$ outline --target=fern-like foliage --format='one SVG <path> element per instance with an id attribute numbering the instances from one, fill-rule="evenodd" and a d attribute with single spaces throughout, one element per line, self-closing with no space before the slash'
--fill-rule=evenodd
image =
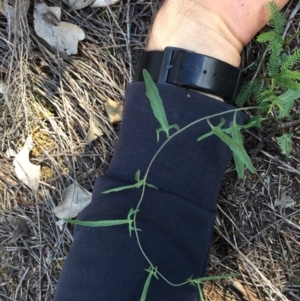
<path id="1" fill-rule="evenodd" d="M 300 47 L 291 54 L 286 47 L 291 40 L 284 41 L 282 37 L 285 26 L 287 22 L 274 1 L 267 3 L 267 9 L 270 14 L 270 30 L 262 33 L 257 38 L 257 42 L 267 44 L 268 54 L 266 58 L 267 72 L 261 72 L 261 77 L 257 75 L 256 79 L 243 85 L 235 101 L 238 106 L 242 106 L 248 101 L 250 97 L 255 100 L 259 108 L 259 113 L 267 114 L 267 117 L 276 114 L 278 119 L 292 118 L 291 112 L 295 102 L 299 98 L 300 92 L 300 72 L 296 70 L 292 70 L 296 64 L 300 63 Z M 284 143 L 279 144 L 283 153 L 288 154 L 289 152 L 283 149 Z M 249 67 L 244 69 L 254 72 Z"/>
<path id="2" fill-rule="evenodd" d="M 269 11 L 270 15 L 270 21 L 269 21 L 271 28 L 272 26 L 277 33 L 282 33 L 287 22 L 286 20 L 281 13 L 279 8 L 277 4 L 273 1 L 267 4 L 267 10 Z"/>
<path id="3" fill-rule="evenodd" d="M 237 96 L 235 100 L 235 103 L 240 107 L 244 106 L 246 102 L 247 102 L 250 97 L 252 93 L 253 88 L 253 84 L 250 82 L 246 82 L 241 88 L 238 95 Z"/>
<path id="4" fill-rule="evenodd" d="M 286 21 L 275 2 L 268 2 L 267 8 L 271 15 L 269 24 L 272 28 L 270 30 L 260 34 L 257 38 L 257 42 L 267 44 L 269 55 L 267 58 L 267 75 L 257 79 L 251 83 L 244 84 L 239 93 L 236 99 L 236 104 L 242 107 L 251 96 L 255 99 L 261 110 L 268 112 L 274 111 L 277 115 L 279 119 L 290 115 L 291 106 L 291 102 L 286 102 L 279 97 L 285 91 L 289 89 L 296 90 L 294 91 L 300 90 L 300 71 L 290 70 L 298 63 L 300 63 L 300 48 L 290 55 L 285 49 L 286 43 L 282 38 L 282 34 L 286 23 Z"/>
<path id="5" fill-rule="evenodd" d="M 296 64 L 300 62 L 300 48 L 298 48 L 293 54 L 286 56 L 286 57 L 283 62 L 281 68 L 283 70 L 287 70 L 294 67 L 295 65 Z"/>
<path id="6" fill-rule="evenodd" d="M 257 37 L 257 41 L 260 43 L 264 43 L 271 42 L 278 38 L 278 33 L 274 30 L 270 30 L 272 31 L 265 32 L 261 34 Z"/>
<path id="7" fill-rule="evenodd" d="M 269 59 L 268 65 L 267 68 L 269 76 L 274 76 L 278 74 L 280 69 L 281 64 L 280 55 L 281 51 L 282 53 L 282 44 L 280 43 L 270 43 L 270 47 L 269 48 L 271 53 Z"/>

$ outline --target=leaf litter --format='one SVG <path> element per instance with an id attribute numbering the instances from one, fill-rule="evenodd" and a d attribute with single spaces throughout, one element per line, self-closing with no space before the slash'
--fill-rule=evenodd
<path id="1" fill-rule="evenodd" d="M 108 98 L 106 103 L 105 105 L 105 109 L 109 119 L 112 124 L 118 122 L 122 120 L 123 104 L 121 103 L 119 103 L 109 98 Z"/>
<path id="2" fill-rule="evenodd" d="M 90 143 L 98 138 L 103 135 L 103 133 L 101 129 L 100 130 L 101 126 L 99 120 L 92 114 L 90 115 L 89 124 L 89 130 L 86 137 L 85 136 L 85 141 L 88 143 Z"/>
<path id="3" fill-rule="evenodd" d="M 86 206 L 90 203 L 92 198 L 92 194 L 75 183 L 74 183 L 70 185 L 64 190 L 62 197 L 62 202 L 54 208 L 53 207 L 53 212 L 57 217 L 61 219 L 72 218 L 76 217 Z"/>
<path id="4" fill-rule="evenodd" d="M 23 182 L 23 183 L 34 191 L 37 191 L 39 184 L 40 176 L 40 172 L 41 166 L 32 164 L 29 159 L 29 155 L 33 147 L 33 140 L 31 134 L 26 140 L 24 145 L 20 152 L 17 154 L 13 162 L 13 165 L 15 169 L 15 172 L 19 180 Z"/>
<path id="5" fill-rule="evenodd" d="M 281 195 L 280 199 L 276 199 L 274 203 L 274 206 L 280 206 L 282 208 L 287 208 L 291 207 L 295 205 L 295 203 L 294 199 L 290 197 L 287 191 L 284 191 Z"/>
<path id="6" fill-rule="evenodd" d="M 16 243 L 20 237 L 21 238 L 28 235 L 28 229 L 29 231 L 27 224 L 25 220 L 16 218 L 14 217 L 9 217 L 8 220 L 9 224 L 13 227 L 13 231 L 10 232 L 11 237 L 13 242 Z"/>
<path id="7" fill-rule="evenodd" d="M 50 45 L 57 48 L 60 51 L 67 53 L 68 55 L 77 54 L 78 52 L 78 42 L 85 38 L 85 34 L 83 30 L 78 26 L 68 22 L 61 22 L 61 7 L 49 7 L 42 3 L 36 3 L 34 9 L 34 28 L 37 35 L 42 38 Z"/>

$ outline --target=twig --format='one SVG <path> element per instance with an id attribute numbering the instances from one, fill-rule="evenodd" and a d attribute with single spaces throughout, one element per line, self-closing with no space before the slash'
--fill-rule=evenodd
<path id="1" fill-rule="evenodd" d="M 129 62 L 129 83 L 133 82 L 132 81 L 132 57 L 130 43 L 131 45 L 131 30 L 130 13 L 130 0 L 128 0 L 126 7 L 126 16 L 127 34 L 127 44 L 126 42 L 127 49 L 127 53 Z"/>
<path id="2" fill-rule="evenodd" d="M 275 129 L 269 133 L 266 137 L 260 140 L 260 141 L 255 148 L 250 151 L 251 157 L 251 159 L 254 159 L 257 155 L 258 153 L 265 145 L 266 140 L 269 140 L 277 133 L 278 129 Z"/>
<path id="3" fill-rule="evenodd" d="M 300 119 L 296 120 L 295 120 L 288 122 L 284 123 L 281 125 L 283 129 L 287 129 L 293 127 L 299 126 L 300 124 Z"/>
<path id="4" fill-rule="evenodd" d="M 289 22 L 287 23 L 283 33 L 282 37 L 284 40 L 287 33 L 292 22 L 292 20 L 295 16 L 299 10 L 300 8 L 300 2 L 299 0 L 296 6 L 291 13 L 289 17 Z"/>
<path id="5" fill-rule="evenodd" d="M 287 171 L 300 175 L 300 171 L 298 171 L 298 170 L 283 162 L 279 159 L 262 150 L 260 150 L 261 153 L 273 160 L 279 163 L 288 169 L 287 170 Z"/>
<path id="6" fill-rule="evenodd" d="M 29 267 L 27 267 L 27 270 L 26 268 L 25 272 L 22 277 L 19 283 L 17 289 L 16 287 L 15 298 L 17 298 L 17 295 L 21 285 L 25 278 L 29 270 Z"/>
<path id="7" fill-rule="evenodd" d="M 18 182 L 17 182 L 9 177 L 9 176 L 0 171 L 0 179 L 1 179 L 7 183 L 7 184 L 11 186 L 16 187 L 19 185 Z"/>

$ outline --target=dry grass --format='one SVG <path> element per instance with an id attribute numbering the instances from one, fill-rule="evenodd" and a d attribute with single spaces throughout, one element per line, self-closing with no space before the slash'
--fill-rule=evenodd
<path id="1" fill-rule="evenodd" d="M 117 129 L 111 126 L 104 112 L 104 104 L 108 97 L 118 101 L 123 101 L 126 86 L 131 79 L 132 65 L 143 46 L 150 20 L 158 1 L 123 1 L 106 9 L 84 9 L 76 12 L 70 11 L 64 3 L 52 0 L 45 4 L 63 6 L 62 19 L 78 25 L 85 31 L 87 38 L 80 43 L 78 55 L 70 57 L 51 49 L 46 43 L 35 35 L 32 22 L 32 4 L 26 18 L 20 18 L 14 35 L 6 35 L 6 18 L 0 15 L 0 31 L 1 79 L 10 86 L 6 101 L 0 99 L 0 185 L 1 235 L 0 300 L 52 300 L 58 277 L 72 240 L 72 235 L 66 226 L 61 231 L 51 210 L 59 202 L 63 190 L 74 181 L 90 191 L 97 176 L 107 169 L 117 138 Z M 241 274 L 238 280 L 260 300 L 300 300 L 300 236 L 299 175 L 284 169 L 282 162 L 296 168 L 299 162 L 298 143 L 300 137 L 297 127 L 291 127 L 295 134 L 293 157 L 288 160 L 280 155 L 278 150 L 266 145 L 263 150 L 280 161 L 259 153 L 254 162 L 258 171 L 255 175 L 248 174 L 244 181 L 237 183 L 232 165 L 228 169 L 220 197 L 220 211 L 216 225 L 209 274 L 213 275 L 237 272 Z M 9 147 L 19 151 L 29 133 L 33 135 L 35 144 L 31 161 L 42 166 L 42 177 L 38 194 L 34 194 L 17 180 L 13 170 L 12 161 L 4 154 Z M 233 293 L 228 282 L 211 284 L 206 291 L 208 300 L 242 300 L 238 293 Z M 104 135 L 90 145 L 84 143 L 90 114 L 95 114 L 100 121 Z M 16 242 L 12 238 L 12 217 L 25 221 L 28 228 L 28 235 L 20 238 Z M 274 200 L 285 190 L 296 200 L 296 207 L 285 209 L 274 207 Z M 264 50 L 253 41 L 244 52 L 245 65 L 252 63 Z M 268 135 L 268 128 L 261 133 L 250 132 L 244 136 L 249 150 L 255 147 L 259 140 Z M 299 18 L 297 13 L 286 33 L 291 35 L 298 30 Z M 297 3 L 293 0 L 286 9 L 286 16 L 290 16 Z M 291 51 L 300 44 L 297 38 L 289 44 Z M 261 61 L 261 68 L 266 68 L 264 57 Z"/>

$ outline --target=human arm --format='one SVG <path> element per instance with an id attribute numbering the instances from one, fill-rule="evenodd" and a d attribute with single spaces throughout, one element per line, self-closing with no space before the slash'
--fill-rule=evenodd
<path id="1" fill-rule="evenodd" d="M 137 226 L 143 230 L 139 234 L 143 248 L 151 261 L 165 277 L 173 283 L 184 282 L 189 276 L 200 277 L 205 275 L 210 246 L 211 237 L 216 211 L 217 196 L 224 171 L 231 156 L 229 149 L 217 137 L 212 137 L 199 143 L 195 140 L 210 129 L 205 122 L 177 137 L 165 149 L 156 160 L 149 175 L 148 181 L 160 189 L 157 191 L 147 187 L 140 211 L 137 216 Z M 94 228 L 76 227 L 74 242 L 64 268 L 60 282 L 56 300 L 139 300 L 148 274 L 144 269 L 149 268 L 149 264 L 141 253 L 135 236 L 129 238 L 127 225 L 107 228 Z M 94 190 L 92 204 L 77 218 L 85 220 L 122 219 L 126 217 L 130 208 L 135 208 L 140 196 L 140 190 L 136 189 L 108 195 L 101 194 L 105 190 L 134 183 L 134 174 L 139 168 L 143 176 L 150 160 L 160 145 L 156 140 L 156 130 L 159 126 L 152 113 L 149 101 L 145 95 L 145 87 L 143 83 L 135 83 L 128 88 L 122 125 L 118 146 L 108 172 L 97 180 Z M 170 124 L 177 123 L 181 128 L 194 120 L 215 113 L 225 111 L 233 107 L 205 96 L 178 87 L 158 85 Z M 197 300 L 197 289 L 188 285 L 175 288 L 166 283 L 161 279 L 152 281 L 147 300 Z M 182 44 L 175 45 L 166 40 L 167 46 L 177 46 L 188 48 Z M 232 119 L 232 114 L 224 116 L 227 120 L 227 125 Z M 154 22 L 152 36 L 156 26 Z"/>

